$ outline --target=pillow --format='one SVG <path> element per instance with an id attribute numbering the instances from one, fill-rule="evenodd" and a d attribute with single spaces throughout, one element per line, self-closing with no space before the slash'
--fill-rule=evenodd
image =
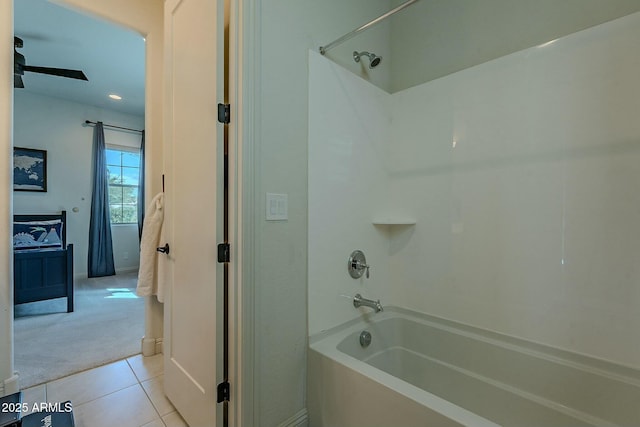
<path id="1" fill-rule="evenodd" d="M 63 225 L 62 220 L 18 222 L 14 222 L 13 227 L 13 245 L 15 250 L 26 249 L 55 248 L 62 248 L 61 234 Z"/>

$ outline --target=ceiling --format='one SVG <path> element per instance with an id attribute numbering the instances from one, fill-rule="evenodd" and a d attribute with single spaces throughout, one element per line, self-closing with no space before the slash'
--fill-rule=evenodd
<path id="1" fill-rule="evenodd" d="M 18 51 L 25 56 L 27 65 L 83 70 L 89 82 L 80 80 L 27 72 L 23 77 L 25 89 L 15 89 L 74 101 L 98 107 L 135 115 L 144 116 L 145 58 L 145 42 L 143 36 L 135 32 L 100 19 L 42 0 L 14 0 L 14 34 L 24 40 L 24 47 Z M 123 98 L 119 101 L 109 99 L 108 94 L 117 94 Z"/>

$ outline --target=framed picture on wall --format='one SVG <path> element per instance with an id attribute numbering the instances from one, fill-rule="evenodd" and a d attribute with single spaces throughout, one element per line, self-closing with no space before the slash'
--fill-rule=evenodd
<path id="1" fill-rule="evenodd" d="M 47 151 L 27 148 L 14 147 L 13 160 L 13 187 L 14 191 L 26 191 L 47 192 Z"/>

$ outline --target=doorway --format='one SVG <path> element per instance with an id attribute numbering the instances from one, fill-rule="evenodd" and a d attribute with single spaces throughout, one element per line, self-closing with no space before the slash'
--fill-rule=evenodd
<path id="1" fill-rule="evenodd" d="M 144 332 L 144 301 L 135 295 L 138 260 L 138 225 L 119 214 L 128 201 L 112 197 L 112 230 L 116 276 L 87 279 L 88 230 L 91 200 L 91 157 L 93 128 L 84 121 L 98 121 L 138 130 L 145 128 L 145 41 L 139 34 L 43 0 L 23 0 L 14 4 L 15 34 L 23 40 L 23 48 L 19 49 L 29 65 L 84 70 L 90 82 L 26 72 L 23 77 L 24 89 L 14 89 L 14 146 L 38 149 L 47 153 L 47 192 L 13 192 L 13 212 L 34 214 L 67 211 L 67 242 L 74 244 L 75 311 L 67 314 L 65 300 L 52 299 L 15 306 L 14 337 L 15 368 L 20 374 L 20 384 L 23 388 L 139 353 Z M 141 140 L 140 133 L 105 126 L 105 140 L 109 149 L 125 153 L 138 151 Z M 133 171 L 128 164 L 120 168 L 120 184 L 130 185 L 131 173 L 122 173 L 123 168 Z M 109 98 L 110 94 L 121 96 L 120 100 Z M 117 175 L 115 165 L 111 165 L 113 174 Z"/>

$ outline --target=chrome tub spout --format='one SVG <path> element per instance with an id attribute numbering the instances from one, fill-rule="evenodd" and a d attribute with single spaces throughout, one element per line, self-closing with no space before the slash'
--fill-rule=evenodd
<path id="1" fill-rule="evenodd" d="M 353 305 L 357 308 L 363 306 L 369 307 L 373 309 L 376 313 L 384 310 L 379 300 L 376 301 L 367 299 L 362 297 L 361 294 L 356 294 L 353 299 Z"/>

